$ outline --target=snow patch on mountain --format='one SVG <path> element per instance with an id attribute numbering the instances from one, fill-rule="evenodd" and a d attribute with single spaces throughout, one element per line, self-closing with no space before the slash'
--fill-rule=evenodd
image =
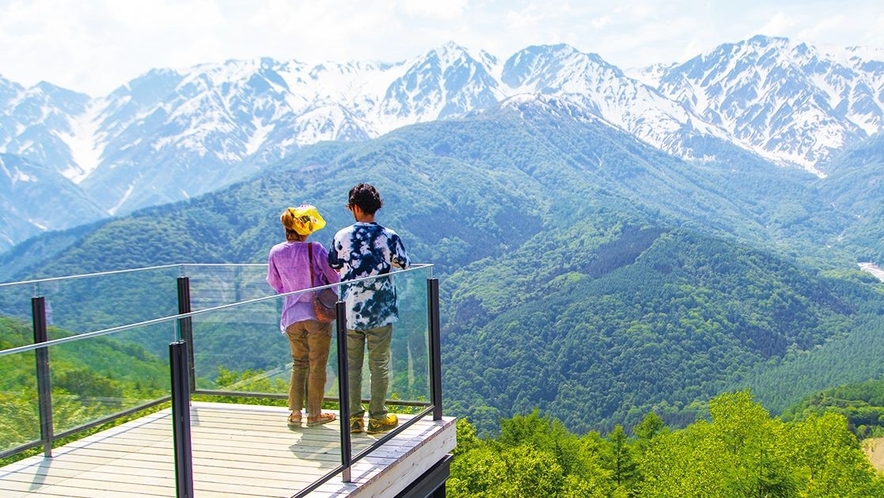
<path id="1" fill-rule="evenodd" d="M 705 121 L 726 130 L 737 144 L 781 164 L 799 166 L 819 176 L 825 176 L 823 166 L 834 151 L 860 142 L 884 126 L 884 98 L 873 70 L 876 63 L 858 60 L 856 53 L 839 55 L 788 39 L 758 36 L 735 44 L 725 44 L 677 66 L 666 69 L 656 68 L 637 73 L 649 79 L 657 78 L 657 89 Z"/>
<path id="2" fill-rule="evenodd" d="M 245 153 L 247 156 L 253 154 L 263 146 L 267 138 L 276 126 L 272 123 L 264 125 L 259 118 L 254 118 L 252 121 L 252 126 L 254 127 L 254 131 L 249 138 L 248 142 L 245 145 Z"/>
<path id="3" fill-rule="evenodd" d="M 80 183 L 99 167 L 104 147 L 103 134 L 99 132 L 101 125 L 100 116 L 103 106 L 101 101 L 96 101 L 87 107 L 86 111 L 79 115 L 72 116 L 69 121 L 70 127 L 68 132 L 59 131 L 58 136 L 69 148 L 72 160 L 67 169 L 60 172 L 68 178 L 76 184 Z"/>
<path id="4" fill-rule="evenodd" d="M 108 209 L 108 213 L 112 216 L 116 214 L 133 192 L 135 190 L 136 182 L 132 182 L 128 187 L 125 192 L 119 200 L 116 205 Z"/>

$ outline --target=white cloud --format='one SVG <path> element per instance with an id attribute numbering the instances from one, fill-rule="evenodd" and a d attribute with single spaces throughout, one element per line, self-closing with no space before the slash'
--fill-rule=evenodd
<path id="1" fill-rule="evenodd" d="M 400 0 L 396 2 L 397 8 L 410 17 L 434 19 L 453 20 L 459 19 L 463 15 L 464 11 L 467 6 L 467 0 L 448 0 L 444 1 L 434 0 Z"/>
<path id="2" fill-rule="evenodd" d="M 590 24 L 593 28 L 597 29 L 601 29 L 605 27 L 611 23 L 611 16 L 603 16 L 601 17 L 590 20 Z"/>
<path id="3" fill-rule="evenodd" d="M 796 23 L 793 19 L 788 17 L 784 12 L 777 12 L 773 17 L 769 19 L 767 23 L 758 29 L 756 33 L 762 33 L 771 36 L 782 36 L 790 32 L 790 29 L 794 27 Z"/>
<path id="4" fill-rule="evenodd" d="M 537 5 L 533 4 L 529 4 L 520 10 L 509 10 L 506 12 L 505 23 L 508 28 L 513 29 L 534 28 L 544 19 L 543 9 Z"/>
<path id="5" fill-rule="evenodd" d="M 680 61 L 723 43 L 736 42 L 756 34 L 783 36 L 819 44 L 884 46 L 884 13 L 876 0 L 784 0 L 775 3 L 758 0 L 735 2 L 700 0 L 622 0 L 615 4 L 601 2 L 517 0 L 167 0 L 0 0 L 0 75 L 28 86 L 40 80 L 99 96 L 155 67 L 185 67 L 205 62 L 266 57 L 307 61 L 338 60 L 371 60 L 394 61 L 415 57 L 448 41 L 486 50 L 502 58 L 530 45 L 567 43 L 582 51 L 599 53 L 605 60 L 622 67 Z"/>

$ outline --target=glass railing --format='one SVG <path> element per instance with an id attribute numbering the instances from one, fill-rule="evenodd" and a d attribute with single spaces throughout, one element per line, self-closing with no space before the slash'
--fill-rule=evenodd
<path id="1" fill-rule="evenodd" d="M 38 295 L 39 290 L 36 283 L 20 282 L 14 283 L 6 283 L 0 284 L 0 318 L 13 319 L 27 327 L 28 331 L 31 331 L 25 340 L 29 342 L 33 342 L 33 335 L 31 325 L 32 311 L 31 298 Z M 0 334 L 0 342 L 4 339 Z M 9 347 L 4 344 L 4 348 Z"/>
<path id="2" fill-rule="evenodd" d="M 44 297 L 47 325 L 72 334 L 81 334 L 178 314 L 176 279 L 182 271 L 182 265 L 163 266 L 62 277 L 37 279 L 25 282 L 0 284 L 0 316 L 6 316 L 30 319 L 30 297 L 39 296 Z M 28 310 L 26 315 L 22 314 L 24 309 Z M 57 338 L 50 334 L 51 339 Z"/>
<path id="3" fill-rule="evenodd" d="M 190 284 L 191 306 L 193 311 L 274 295 L 275 291 L 266 282 L 267 264 L 186 264 L 180 266 L 181 276 L 188 277 Z"/>
<path id="4" fill-rule="evenodd" d="M 176 399 L 169 373 L 175 366 L 172 344 L 187 346 L 186 374 L 191 383 L 184 396 L 216 402 L 244 404 L 267 404 L 285 408 L 292 364 L 288 338 L 280 332 L 279 317 L 285 295 L 276 295 L 265 282 L 266 265 L 179 265 L 169 267 L 85 277 L 41 281 L 38 290 L 51 289 L 48 296 L 34 296 L 34 283 L 6 284 L 0 290 L 8 292 L 0 320 L 0 459 L 42 448 L 48 457 L 52 446 L 117 420 L 164 408 Z M 393 279 L 398 296 L 399 320 L 393 325 L 392 360 L 387 406 L 394 413 L 417 415 L 354 455 L 348 430 L 340 433 L 340 441 L 326 451 L 340 452 L 342 465 L 309 487 L 292 493 L 306 493 L 378 448 L 421 417 L 432 414 L 434 418 L 441 417 L 441 402 L 433 390 L 438 388 L 438 287 L 429 264 L 377 278 Z M 33 309 L 32 301 L 64 302 L 65 315 L 76 316 L 75 299 L 94 306 L 101 296 L 118 304 L 105 307 L 104 323 L 115 324 L 97 331 L 82 327 L 68 330 L 47 319 L 48 342 L 33 345 L 32 323 L 40 324 L 18 308 Z M 346 330 L 335 322 L 327 369 L 326 410 L 347 409 L 347 402 L 340 397 L 341 376 L 346 376 L 346 363 L 339 361 L 338 339 L 346 336 Z M 172 308 L 165 316 L 125 324 L 129 304 L 139 301 L 134 295 L 136 288 L 155 296 L 145 297 L 151 310 L 133 314 L 138 317 Z M 366 409 L 370 383 L 366 354 L 362 385 Z M 188 300 L 189 313 L 177 314 L 179 297 Z M 124 287 L 117 295 L 110 291 L 104 278 Z M 90 282 L 93 294 L 87 292 L 80 282 Z M 134 274 L 151 285 L 135 284 Z M 25 299 L 25 305 L 14 304 L 15 299 Z M 339 313 L 346 313 L 345 305 L 339 303 Z M 342 284 L 329 286 L 339 292 Z"/>
<path id="5" fill-rule="evenodd" d="M 195 374 L 198 390 L 208 392 L 215 390 L 262 391 L 257 386 L 265 386 L 268 380 L 288 382 L 292 362 L 288 339 L 280 330 L 279 321 L 282 299 L 275 296 L 258 298 L 193 317 L 193 342 Z M 392 274 L 397 292 L 398 320 L 393 326 L 394 330 L 391 347 L 392 365 L 390 388 L 391 398 L 404 406 L 429 404 L 427 324 L 427 279 L 432 278 L 432 266 L 424 266 Z M 240 378 L 234 387 L 216 382 L 220 375 L 229 383 L 229 372 L 248 372 L 263 380 L 251 382 Z M 364 394 L 368 396 L 368 363 L 366 357 L 363 388 Z M 336 353 L 337 347 L 333 339 L 329 362 L 330 366 L 337 361 Z M 340 284 L 328 286 L 340 294 Z M 287 392 L 274 388 L 273 393 Z"/>
<path id="6" fill-rule="evenodd" d="M 0 455 L 11 454 L 40 445 L 41 433 L 40 418 L 36 409 L 39 405 L 37 377 L 34 352 L 32 350 L 18 353 L 7 353 L 0 358 Z M 25 344 L 34 342 L 30 324 L 17 318 L 3 317 L 0 321 L 0 341 L 6 350 Z"/>
<path id="7" fill-rule="evenodd" d="M 177 336 L 175 316 L 77 335 L 49 326 L 49 334 L 53 339 L 41 344 L 33 344 L 33 337 L 18 339 L 20 345 L 0 351 L 0 427 L 0 457 L 7 457 L 26 450 L 42 446 L 47 454 L 55 442 L 157 405 L 169 400 L 170 382 L 168 352 L 165 356 L 153 354 L 142 344 L 150 344 L 154 350 L 167 349 Z M 8 317 L 0 334 L 6 339 L 10 331 L 25 326 Z"/>

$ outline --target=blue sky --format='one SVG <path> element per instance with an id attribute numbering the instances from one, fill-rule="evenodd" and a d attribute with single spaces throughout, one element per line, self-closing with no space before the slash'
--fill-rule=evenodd
<path id="1" fill-rule="evenodd" d="M 356 60 L 397 61 L 414 57 L 450 41 L 504 58 L 529 45 L 567 43 L 584 52 L 593 52 L 623 69 L 660 62 L 680 62 L 722 44 L 740 41 L 757 34 L 782 36 L 816 45 L 884 47 L 884 10 L 880 0 L 724 1 L 676 0 L 563 1 L 549 0 L 25 0 L 0 0 L 0 75 L 28 87 L 41 80 L 98 97 L 155 67 L 185 68 L 199 63 L 267 56 L 282 60 L 295 59 L 307 62 Z"/>

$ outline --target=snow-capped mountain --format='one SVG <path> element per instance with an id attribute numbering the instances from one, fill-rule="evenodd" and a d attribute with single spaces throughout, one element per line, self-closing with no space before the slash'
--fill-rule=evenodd
<path id="1" fill-rule="evenodd" d="M 504 65 L 501 78 L 508 94 L 555 96 L 577 108 L 583 108 L 611 125 L 626 131 L 654 146 L 681 157 L 693 159 L 704 157 L 705 151 L 694 151 L 690 139 L 699 135 L 723 139 L 728 138 L 726 133 L 697 119 L 679 103 L 662 95 L 653 88 L 625 75 L 620 69 L 607 63 L 596 54 L 584 54 L 567 45 L 530 47 L 513 55 Z"/>
<path id="2" fill-rule="evenodd" d="M 879 131 L 884 123 L 884 57 L 870 61 L 858 48 L 823 51 L 803 43 L 793 42 L 787 39 L 757 36 L 739 43 L 723 45 L 709 53 L 698 56 L 680 65 L 664 69 L 658 73 L 657 86 L 661 93 L 678 102 L 705 122 L 727 130 L 738 144 L 777 162 L 795 164 L 821 175 L 832 152 L 860 142 Z"/>
<path id="3" fill-rule="evenodd" d="M 18 156 L 9 154 L 0 154 L 0 249 L 7 248 L 27 238 L 38 234 L 50 227 L 70 227 L 98 220 L 106 216 L 101 209 L 89 200 L 77 186 L 64 176 L 44 166 L 33 163 Z"/>
<path id="4" fill-rule="evenodd" d="M 516 101 L 554 99 L 575 119 L 598 119 L 654 146 L 685 159 L 713 158 L 722 142 L 732 143 L 783 165 L 799 166 L 824 176 L 831 153 L 867 139 L 884 125 L 884 55 L 855 48 L 826 51 L 780 38 L 755 37 L 747 41 L 725 45 L 682 64 L 662 64 L 638 70 L 623 71 L 594 54 L 583 53 L 567 45 L 529 46 L 503 61 L 483 51 L 470 51 L 452 42 L 406 61 L 393 63 L 276 61 L 272 59 L 232 60 L 178 70 L 154 69 L 105 96 L 94 98 L 43 83 L 27 89 L 0 76 L 0 153 L 14 154 L 72 181 L 108 216 L 199 195 L 255 173 L 305 145 L 328 140 L 366 140 L 410 124 L 464 116 Z M 54 223 L 47 228 L 66 228 Z"/>
<path id="5" fill-rule="evenodd" d="M 58 172 L 69 172 L 72 177 L 79 168 L 74 157 L 75 143 L 80 137 L 77 128 L 79 117 L 86 114 L 90 99 L 87 95 L 74 92 L 43 82 L 28 89 L 0 77 L 0 152 L 21 155 L 38 164 L 46 165 Z M 93 137 L 89 136 L 86 141 L 91 142 Z"/>

